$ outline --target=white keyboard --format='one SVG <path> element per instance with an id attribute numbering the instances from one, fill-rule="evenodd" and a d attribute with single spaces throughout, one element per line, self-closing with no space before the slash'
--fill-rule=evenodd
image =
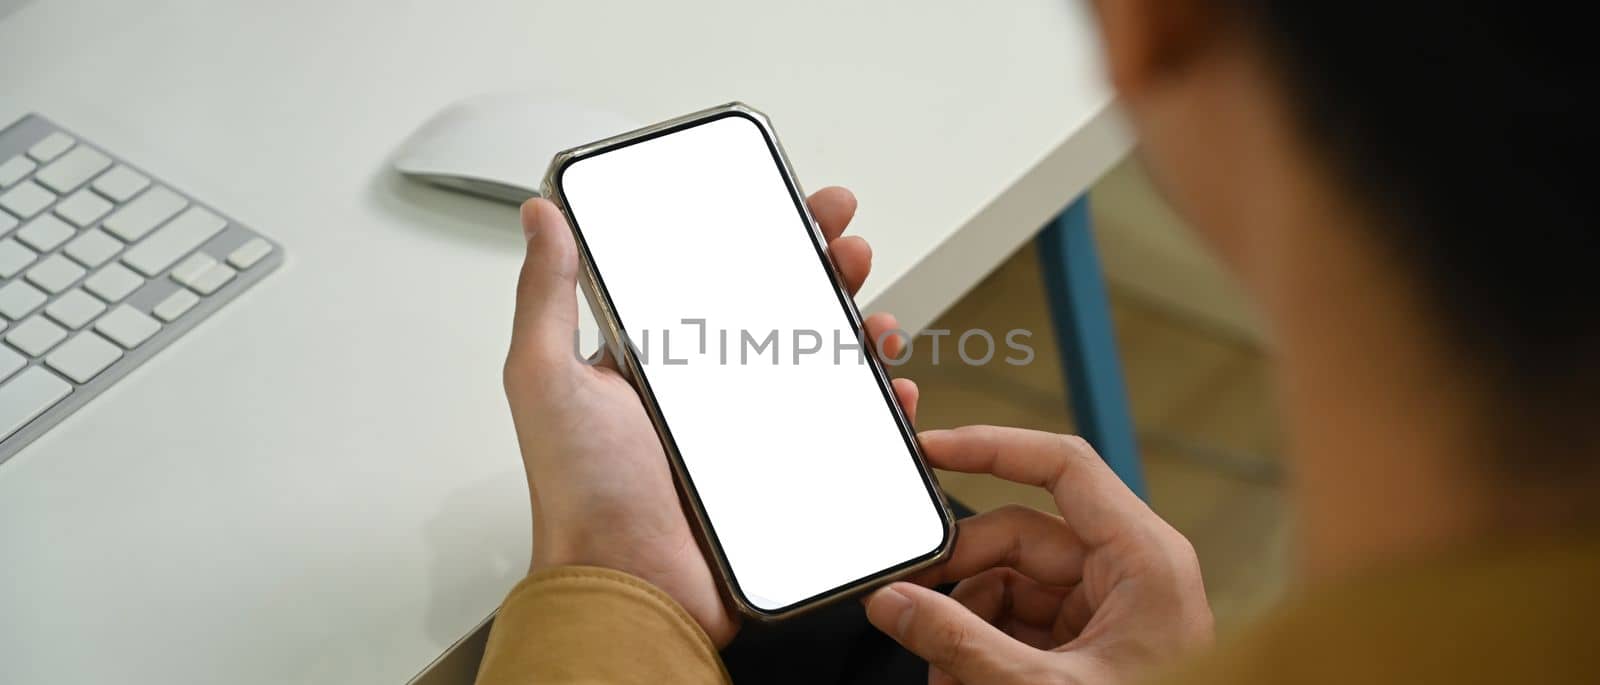
<path id="1" fill-rule="evenodd" d="M 270 240 L 37 115 L 29 115 L 0 131 L 0 342 L 0 463 L 280 265 L 283 251 Z"/>

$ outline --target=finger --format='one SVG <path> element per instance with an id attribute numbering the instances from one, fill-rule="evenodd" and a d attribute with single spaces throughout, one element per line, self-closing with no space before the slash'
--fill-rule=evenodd
<path id="1" fill-rule="evenodd" d="M 1017 640 L 1037 649 L 1050 649 L 1063 643 L 1055 638 L 1053 630 L 1066 590 L 1045 586 L 1009 568 L 994 568 L 959 582 L 950 595 L 973 613 Z"/>
<path id="2" fill-rule="evenodd" d="M 524 357 L 548 361 L 558 359 L 557 355 L 571 356 L 571 350 L 578 326 L 576 295 L 577 251 L 573 238 L 560 211 L 549 200 L 533 199 L 522 205 L 521 218 L 527 240 L 527 250 L 517 287 L 517 300 L 513 323 L 511 354 L 513 360 Z"/>
<path id="3" fill-rule="evenodd" d="M 879 313 L 867 317 L 863 323 L 869 341 L 878 353 L 879 358 L 889 365 L 896 365 L 903 361 L 902 356 L 906 351 L 906 338 L 893 314 Z M 908 420 L 914 424 L 921 391 L 913 380 L 902 378 L 892 379 L 892 384 Z"/>
<path id="4" fill-rule="evenodd" d="M 960 602 L 929 589 L 905 583 L 895 583 L 875 592 L 869 599 L 867 615 L 870 622 L 906 648 L 929 662 L 931 666 L 962 682 L 1005 682 L 1030 669 L 1044 654 L 1005 635 L 1002 631 L 966 609 Z"/>
<path id="5" fill-rule="evenodd" d="M 875 350 L 879 353 L 879 357 L 892 365 L 902 362 L 909 343 L 908 334 L 900 328 L 897 319 L 890 313 L 877 313 L 867 317 L 864 322 L 864 327 Z"/>
<path id="6" fill-rule="evenodd" d="M 857 208 L 857 200 L 851 191 L 842 187 L 831 186 L 813 193 L 806 201 L 812 215 L 816 220 L 826 242 L 831 243 L 843 233 L 852 219 Z"/>
<path id="7" fill-rule="evenodd" d="M 1063 598 L 1053 627 L 1053 636 L 1058 640 L 1058 644 L 1064 644 L 1074 639 L 1082 632 L 1093 617 L 1094 610 L 1090 603 L 1086 585 L 1078 585 Z"/>
<path id="8" fill-rule="evenodd" d="M 1044 584 L 1062 587 L 1076 585 L 1081 581 L 1085 547 L 1076 533 L 1063 519 L 1037 510 L 1017 505 L 1009 505 L 959 521 L 955 547 L 943 563 L 915 575 L 911 580 L 921 585 L 932 586 L 973 577 L 995 568 L 1009 568 Z"/>
<path id="9" fill-rule="evenodd" d="M 1081 584 L 1068 588 L 1048 585 L 1015 571 L 1007 571 L 1006 584 L 1010 605 L 1010 616 L 1012 620 L 1038 628 L 1045 634 L 1050 634 L 1065 608 L 1068 598 L 1085 585 Z M 1050 646 L 1062 644 L 1066 640 L 1054 640 Z"/>
<path id="10" fill-rule="evenodd" d="M 1008 598 L 1003 576 L 1009 569 L 995 568 L 960 581 L 950 593 L 950 597 L 960 603 L 975 615 L 992 625 L 998 625 L 1006 613 Z"/>
<path id="11" fill-rule="evenodd" d="M 1021 643 L 1039 650 L 1048 650 L 1060 645 L 1054 638 L 1051 628 L 1043 627 L 1023 621 L 1014 617 L 1008 617 L 996 625 L 1004 633 Z"/>
<path id="12" fill-rule="evenodd" d="M 871 270 L 872 252 L 870 245 L 863 237 L 851 235 L 835 239 L 828 244 L 828 252 L 847 291 L 852 295 L 859 291 Z"/>
<path id="13" fill-rule="evenodd" d="M 911 424 L 915 424 L 917 408 L 921 391 L 913 380 L 906 378 L 892 379 L 891 384 L 898 400 L 907 419 Z"/>
<path id="14" fill-rule="evenodd" d="M 1006 480 L 1050 489 L 1067 524 L 1088 547 L 1106 543 L 1128 527 L 1148 523 L 1155 515 L 1109 468 L 1094 450 L 1081 438 L 1038 431 L 990 426 L 969 426 L 957 429 L 928 431 L 919 435 L 925 454 L 932 465 L 949 470 L 972 473 L 989 473 Z"/>
<path id="15" fill-rule="evenodd" d="M 592 368 L 599 370 L 605 370 L 613 372 L 620 373 L 620 369 L 615 356 L 611 352 L 610 346 L 603 341 L 599 348 L 593 353 L 586 358 L 586 363 Z"/>

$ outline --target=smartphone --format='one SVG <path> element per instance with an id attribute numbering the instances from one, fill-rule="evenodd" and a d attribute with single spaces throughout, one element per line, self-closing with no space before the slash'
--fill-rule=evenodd
<path id="1" fill-rule="evenodd" d="M 776 620 L 858 594 L 931 565 L 949 553 L 955 530 L 951 514 L 862 325 L 862 319 L 832 266 L 824 241 L 767 117 L 747 106 L 734 102 L 559 153 L 546 176 L 542 193 L 562 208 L 580 246 L 581 284 L 619 369 L 636 387 L 666 450 L 688 514 L 733 606 L 757 620 Z"/>

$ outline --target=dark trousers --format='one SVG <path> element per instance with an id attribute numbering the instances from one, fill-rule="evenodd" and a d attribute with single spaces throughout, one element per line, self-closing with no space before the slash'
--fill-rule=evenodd
<path id="1" fill-rule="evenodd" d="M 766 625 L 746 620 L 737 638 L 721 653 L 735 685 L 803 683 L 877 684 L 882 683 L 926 683 L 928 668 L 926 662 L 907 651 L 867 622 L 863 605 L 851 599 L 780 623 Z M 970 516 L 972 511 L 951 499 L 951 507 L 958 519 Z M 941 587 L 947 594 L 952 587 Z"/>

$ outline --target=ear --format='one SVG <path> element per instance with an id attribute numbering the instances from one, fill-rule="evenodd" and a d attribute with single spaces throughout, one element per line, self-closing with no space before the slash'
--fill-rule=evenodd
<path id="1" fill-rule="evenodd" d="M 1110 78 L 1118 94 L 1135 99 L 1163 80 L 1179 75 L 1192 66 L 1223 37 L 1227 12 L 1217 0 L 1095 0 Z"/>

